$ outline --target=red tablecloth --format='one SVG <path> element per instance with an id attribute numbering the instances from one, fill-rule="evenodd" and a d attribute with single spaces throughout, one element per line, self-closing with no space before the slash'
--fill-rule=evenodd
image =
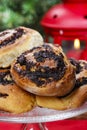
<path id="1" fill-rule="evenodd" d="M 50 123 L 45 123 L 47 128 L 49 129 L 47 130 L 87 130 L 87 120 L 64 120 L 65 121 L 50 122 L 52 123 L 48 122 Z"/>
<path id="2" fill-rule="evenodd" d="M 87 120 L 64 120 L 62 121 L 57 121 L 53 122 L 43 123 L 43 124 L 47 129 L 45 130 L 87 130 Z M 25 125 L 27 124 L 23 124 L 11 123 L 6 122 L 4 123 L 0 122 L 0 130 L 40 130 L 39 126 L 37 125 L 39 124 L 30 124 L 32 123 Z"/>

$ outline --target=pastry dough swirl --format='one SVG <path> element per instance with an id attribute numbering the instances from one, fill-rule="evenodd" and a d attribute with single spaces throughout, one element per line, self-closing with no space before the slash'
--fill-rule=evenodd
<path id="1" fill-rule="evenodd" d="M 21 54 L 13 63 L 11 67 L 11 71 L 13 78 L 18 85 L 24 89 L 28 91 L 37 95 L 52 96 L 56 95 L 61 96 L 65 95 L 71 91 L 74 86 L 75 80 L 75 70 L 73 66 L 67 59 L 60 46 L 57 46 L 50 43 L 44 43 L 44 44 L 38 47 L 36 47 Z M 69 85 L 68 83 L 69 81 Z"/>

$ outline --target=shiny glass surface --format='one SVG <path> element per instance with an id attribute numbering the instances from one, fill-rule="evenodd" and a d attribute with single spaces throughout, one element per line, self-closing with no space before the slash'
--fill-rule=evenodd
<path id="1" fill-rule="evenodd" d="M 32 110 L 32 111 L 26 113 L 18 114 L 13 114 L 5 112 L 0 112 L 0 121 L 7 121 L 21 123 L 33 123 L 46 122 L 60 120 L 71 118 L 77 116 L 86 112 L 87 112 L 87 101 L 84 105 L 76 109 L 68 110 L 60 111 L 51 109 L 41 108 L 37 107 Z"/>

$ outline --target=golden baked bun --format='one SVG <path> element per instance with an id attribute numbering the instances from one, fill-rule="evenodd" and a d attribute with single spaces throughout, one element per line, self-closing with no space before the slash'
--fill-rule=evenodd
<path id="1" fill-rule="evenodd" d="M 43 39 L 41 35 L 39 34 L 40 33 L 32 29 L 24 27 L 17 27 L 19 28 L 7 30 L 0 33 L 0 67 L 4 68 L 10 66 L 14 59 L 23 52 L 28 49 L 31 49 L 32 48 L 43 44 Z"/>
<path id="2" fill-rule="evenodd" d="M 43 43 L 45 44 L 35 48 L 34 48 L 23 53 L 14 61 L 11 67 L 11 73 L 14 80 L 18 85 L 29 92 L 30 92 L 37 95 L 46 96 L 63 96 L 70 92 L 72 89 L 75 83 L 75 69 L 71 63 L 69 61 L 63 52 L 60 46 L 58 46 L 48 43 Z"/>
<path id="3" fill-rule="evenodd" d="M 17 113 L 21 113 L 26 112 L 32 110 L 35 105 L 35 99 L 34 95 L 27 92 L 22 89 L 15 84 L 10 74 L 10 73 L 9 69 L 0 69 L 0 110 L 7 111 L 5 112 Z"/>
<path id="4" fill-rule="evenodd" d="M 71 92 L 67 95 L 63 97 L 50 97 L 40 96 L 36 96 L 36 99 L 37 105 L 43 107 L 53 109 L 60 110 L 71 109 L 80 107 L 83 103 L 87 101 L 87 61 L 82 60 L 76 61 L 78 60 L 71 59 L 70 61 L 76 68 L 76 81 L 75 86 Z"/>

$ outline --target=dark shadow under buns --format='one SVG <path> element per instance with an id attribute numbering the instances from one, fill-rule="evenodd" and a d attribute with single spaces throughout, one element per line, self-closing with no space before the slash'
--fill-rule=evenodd
<path id="1" fill-rule="evenodd" d="M 5 68 L 11 65 L 11 64 L 15 58 L 28 49 L 30 49 L 36 46 L 42 45 L 43 43 L 43 39 L 39 32 L 38 32 L 35 30 L 29 28 L 23 27 L 18 27 L 18 28 L 6 30 L 0 33 L 0 68 Z"/>
<path id="2" fill-rule="evenodd" d="M 32 110 L 35 105 L 35 99 L 34 95 L 27 92 L 23 90 L 15 84 L 11 77 L 9 69 L 0 69 L 0 110 L 7 112 L 16 113 L 18 113 L 16 114 L 26 112 Z"/>
<path id="3" fill-rule="evenodd" d="M 34 94 L 44 96 L 63 96 L 70 92 L 72 90 L 75 83 L 75 69 L 72 64 L 68 61 L 60 46 L 56 46 L 49 43 L 45 43 L 44 45 L 34 48 L 31 50 L 25 52 L 18 57 L 13 63 L 11 67 L 11 73 L 14 80 L 19 86 L 28 91 Z"/>
<path id="4" fill-rule="evenodd" d="M 48 97 L 40 96 L 36 96 L 36 101 L 38 106 L 49 108 L 59 110 L 71 109 L 80 107 L 83 103 L 87 101 L 87 61 L 82 60 L 76 61 L 78 60 L 71 59 L 70 61 L 76 68 L 76 81 L 75 86 L 71 92 L 67 95 L 63 97 Z"/>

